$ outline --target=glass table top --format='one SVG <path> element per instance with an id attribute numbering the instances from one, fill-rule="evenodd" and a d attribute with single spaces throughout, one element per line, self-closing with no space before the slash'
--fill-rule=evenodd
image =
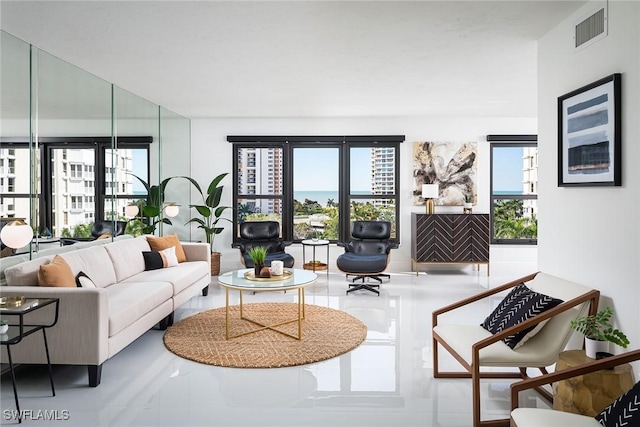
<path id="1" fill-rule="evenodd" d="M 267 281 L 251 280 L 245 278 L 245 273 L 249 272 L 253 272 L 253 268 L 237 270 L 225 273 L 218 276 L 218 281 L 222 286 L 241 290 L 283 290 L 296 288 L 314 283 L 317 279 L 317 275 L 310 271 L 299 269 L 285 269 L 286 271 L 291 272 L 291 276 L 286 276 L 281 280 L 271 280 Z"/>

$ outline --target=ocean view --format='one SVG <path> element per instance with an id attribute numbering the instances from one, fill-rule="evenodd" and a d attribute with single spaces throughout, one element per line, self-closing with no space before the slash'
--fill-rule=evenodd
<path id="1" fill-rule="evenodd" d="M 322 207 L 326 206 L 328 200 L 333 199 L 337 204 L 338 200 L 338 191 L 294 191 L 294 199 L 302 203 L 307 199 L 318 202 Z M 354 191 L 353 194 L 370 194 L 370 191 Z"/>
<path id="2" fill-rule="evenodd" d="M 301 203 L 306 199 L 318 202 L 322 207 L 326 206 L 328 200 L 333 199 L 337 204 L 338 200 L 338 191 L 294 191 L 294 199 Z"/>

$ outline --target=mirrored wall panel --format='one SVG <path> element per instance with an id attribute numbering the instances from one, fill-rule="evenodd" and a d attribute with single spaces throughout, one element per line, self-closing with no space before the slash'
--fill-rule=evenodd
<path id="1" fill-rule="evenodd" d="M 175 231 L 183 239 L 190 240 L 190 227 L 184 225 L 189 221 L 191 185 L 188 179 L 172 177 L 190 176 L 190 120 L 180 116 L 20 40 L 5 32 L 1 32 L 0 58 L 2 67 L 0 97 L 0 226 L 26 224 L 32 235 L 19 246 L 1 233 L 3 267 L 16 262 L 54 252 L 61 247 L 104 238 L 112 239 L 121 234 L 167 234 Z M 165 192 L 161 183 L 171 176 Z"/>

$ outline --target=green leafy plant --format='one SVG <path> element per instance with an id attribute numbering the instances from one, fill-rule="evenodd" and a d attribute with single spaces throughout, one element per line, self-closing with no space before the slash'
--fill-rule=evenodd
<path id="1" fill-rule="evenodd" d="M 161 222 L 168 225 L 173 225 L 170 219 L 161 215 L 163 209 L 164 193 L 167 185 L 172 179 L 179 178 L 183 178 L 188 180 L 197 186 L 197 184 L 191 177 L 183 176 L 169 177 L 161 181 L 159 185 L 151 185 L 139 177 L 134 174 L 130 174 L 139 180 L 145 188 L 147 194 L 145 198 L 135 202 L 139 209 L 140 215 L 144 220 L 145 223 L 142 228 L 143 234 L 154 234 L 157 226 Z"/>
<path id="2" fill-rule="evenodd" d="M 473 195 L 471 194 L 466 194 L 464 197 L 465 204 L 466 203 L 473 203 Z"/>
<path id="3" fill-rule="evenodd" d="M 261 246 L 253 246 L 248 252 L 248 254 L 252 260 L 255 266 L 256 265 L 264 265 L 267 253 L 267 249 L 265 247 Z"/>
<path id="4" fill-rule="evenodd" d="M 614 329 L 610 321 L 614 311 L 609 307 L 604 308 L 606 309 L 601 310 L 594 315 L 579 317 L 571 321 L 571 327 L 575 330 L 594 340 L 607 341 L 611 342 L 621 347 L 626 348 L 630 343 L 626 335 L 618 329 Z"/>
<path id="5" fill-rule="evenodd" d="M 207 188 L 206 197 L 198 183 L 191 178 L 187 178 L 196 187 L 202 198 L 205 204 L 193 204 L 189 206 L 195 208 L 202 218 L 193 218 L 185 224 L 194 223 L 199 224 L 198 228 L 202 229 L 205 233 L 207 243 L 209 243 L 211 252 L 214 253 L 214 242 L 215 236 L 221 233 L 225 228 L 219 225 L 220 220 L 231 222 L 231 220 L 221 217 L 225 210 L 231 208 L 228 206 L 220 206 L 221 199 L 223 190 L 223 186 L 219 184 L 229 173 L 222 173 L 212 180 Z"/>
<path id="6" fill-rule="evenodd" d="M 7 325 L 7 321 L 4 319 L 0 319 L 0 326 L 2 326 Z"/>

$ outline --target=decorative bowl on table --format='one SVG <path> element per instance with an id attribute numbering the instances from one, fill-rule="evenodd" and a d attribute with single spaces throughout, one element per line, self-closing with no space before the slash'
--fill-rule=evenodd
<path id="1" fill-rule="evenodd" d="M 290 279 L 292 276 L 292 272 L 288 270 L 284 270 L 283 275 L 271 275 L 271 277 L 256 277 L 254 270 L 250 270 L 244 273 L 244 277 L 246 280 L 257 281 L 282 281 Z"/>
<path id="2" fill-rule="evenodd" d="M 23 296 L 3 296 L 1 297 L 0 298 L 0 306 L 1 308 L 10 307 L 20 307 L 25 301 L 25 297 Z"/>

